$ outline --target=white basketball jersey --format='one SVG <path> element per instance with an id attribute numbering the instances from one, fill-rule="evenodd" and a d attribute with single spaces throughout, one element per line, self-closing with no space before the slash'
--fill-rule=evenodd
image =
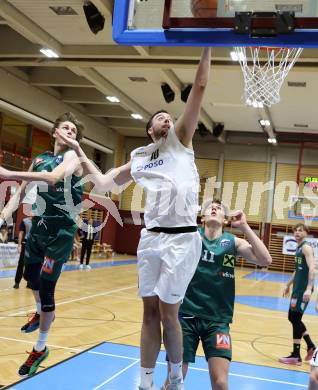
<path id="1" fill-rule="evenodd" d="M 135 149 L 131 154 L 131 174 L 135 182 L 144 188 L 146 195 L 146 201 L 144 217 L 146 228 L 149 229 L 155 227 L 170 227 L 193 226 L 197 226 L 199 178 L 194 159 L 194 153 L 192 149 L 187 148 L 181 143 L 176 135 L 173 126 L 169 131 L 166 139 L 162 138 L 159 142 Z"/>

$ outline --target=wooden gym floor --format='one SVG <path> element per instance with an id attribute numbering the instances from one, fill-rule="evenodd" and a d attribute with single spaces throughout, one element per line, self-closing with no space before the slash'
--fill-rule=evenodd
<path id="1" fill-rule="evenodd" d="M 72 262 L 62 274 L 56 289 L 56 309 L 57 317 L 52 327 L 48 342 L 50 353 L 48 359 L 43 362 L 43 368 L 51 366 L 101 342 L 109 342 L 133 346 L 139 346 L 142 311 L 141 301 L 137 296 L 137 273 L 135 256 L 117 256 L 114 260 L 92 259 L 92 270 L 78 270 L 77 262 Z M 292 347 L 291 327 L 287 320 L 288 300 L 280 298 L 286 280 L 290 275 L 245 269 L 236 269 L 236 291 L 237 299 L 234 322 L 231 329 L 233 344 L 233 361 L 305 372 L 309 372 L 309 365 L 304 363 L 301 367 L 289 367 L 278 363 L 278 357 L 288 355 Z M 17 370 L 26 358 L 25 351 L 30 351 L 37 337 L 37 332 L 26 334 L 20 333 L 20 328 L 26 321 L 26 313 L 34 309 L 32 292 L 25 287 L 25 281 L 21 282 L 19 290 L 13 289 L 13 271 L 7 272 L 0 270 L 0 299 L 1 303 L 0 324 L 0 385 L 5 386 L 18 381 Z M 304 320 L 313 340 L 318 343 L 318 319 L 314 311 L 314 296 Z M 303 342 L 302 350 L 305 356 L 305 346 Z M 198 355 L 204 355 L 201 348 Z"/>

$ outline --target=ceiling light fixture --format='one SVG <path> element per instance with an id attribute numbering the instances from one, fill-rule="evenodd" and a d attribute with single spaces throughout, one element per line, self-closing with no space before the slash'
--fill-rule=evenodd
<path id="1" fill-rule="evenodd" d="M 120 101 L 117 97 L 113 96 L 106 96 L 106 99 L 112 103 L 119 103 Z"/>
<path id="2" fill-rule="evenodd" d="M 51 58 L 59 58 L 59 55 L 54 51 L 50 49 L 46 48 L 42 48 L 41 50 L 40 48 L 40 52 L 46 56 L 46 57 Z"/>
<path id="3" fill-rule="evenodd" d="M 252 106 L 255 108 L 262 108 L 264 107 L 263 103 L 255 100 L 253 101 L 249 99 L 247 99 L 246 102 L 247 105 Z"/>
<path id="4" fill-rule="evenodd" d="M 259 120 L 260 125 L 264 127 L 267 127 L 271 125 L 270 121 L 266 119 L 263 119 Z"/>
<path id="5" fill-rule="evenodd" d="M 263 108 L 263 103 L 262 102 L 254 101 L 253 100 L 252 105 L 254 108 Z"/>
<path id="6" fill-rule="evenodd" d="M 142 120 L 143 118 L 140 114 L 136 113 L 132 113 L 131 116 L 132 117 L 135 119 Z"/>
<path id="7" fill-rule="evenodd" d="M 236 53 L 235 51 L 231 51 L 230 54 L 232 61 L 238 62 L 239 61 L 244 61 L 245 59 L 245 57 L 243 53 L 242 52 Z"/>

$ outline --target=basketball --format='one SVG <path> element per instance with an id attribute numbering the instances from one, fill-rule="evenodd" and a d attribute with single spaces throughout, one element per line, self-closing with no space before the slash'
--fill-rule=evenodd
<path id="1" fill-rule="evenodd" d="M 191 11 L 193 16 L 196 17 L 216 17 L 217 15 L 218 0 L 191 0 Z"/>

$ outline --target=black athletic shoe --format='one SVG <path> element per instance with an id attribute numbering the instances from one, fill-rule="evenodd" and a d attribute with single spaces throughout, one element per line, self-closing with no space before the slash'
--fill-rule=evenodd
<path id="1" fill-rule="evenodd" d="M 19 370 L 18 371 L 18 375 L 22 377 L 31 376 L 36 372 L 40 364 L 43 360 L 47 358 L 49 351 L 47 347 L 46 346 L 44 350 L 39 352 L 34 350 L 30 352 L 28 357 L 24 364 L 20 366 Z"/>
<path id="2" fill-rule="evenodd" d="M 296 365 L 300 365 L 302 364 L 302 360 L 300 356 L 296 356 L 292 354 L 286 357 L 279 358 L 279 362 L 283 363 L 284 364 Z"/>

